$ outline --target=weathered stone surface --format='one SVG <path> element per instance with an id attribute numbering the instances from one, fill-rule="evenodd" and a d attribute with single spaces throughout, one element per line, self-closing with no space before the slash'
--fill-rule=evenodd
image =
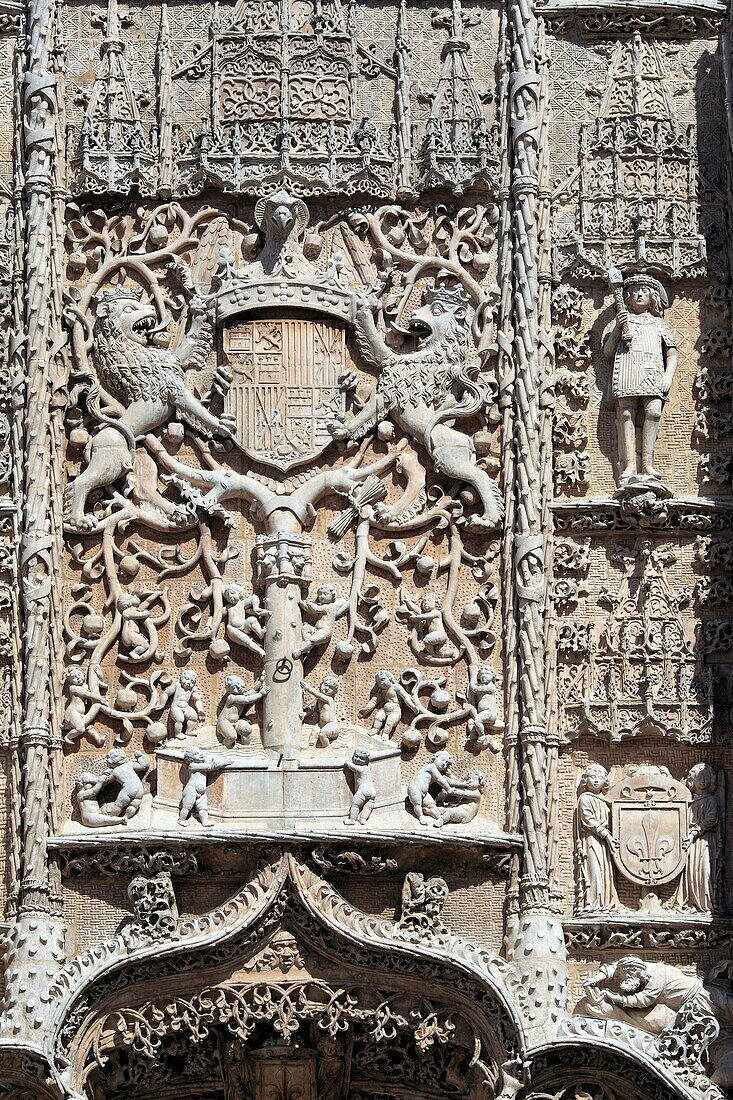
<path id="1" fill-rule="evenodd" d="M 100 1100 L 162 1096 L 262 1100 L 366 1100 L 445 1096 L 475 1100 L 718 1100 L 733 1092 L 733 880 L 728 866 L 733 544 L 730 45 L 722 2 L 545 1 L 243 0 L 230 4 L 6 1 L 0 16 L 0 801 L 5 998 L 0 1021 L 0 1082 L 14 1095 Z"/>

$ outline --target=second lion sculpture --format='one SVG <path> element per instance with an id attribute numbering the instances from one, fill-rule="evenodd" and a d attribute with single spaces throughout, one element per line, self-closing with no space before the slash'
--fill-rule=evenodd
<path id="1" fill-rule="evenodd" d="M 494 530 L 500 526 L 503 514 L 500 490 L 489 474 L 477 465 L 475 446 L 470 436 L 445 422 L 480 411 L 482 402 L 470 372 L 472 361 L 468 346 L 467 312 L 468 300 L 462 289 L 437 284 L 425 291 L 422 305 L 410 316 L 410 329 L 418 338 L 417 350 L 398 354 L 386 344 L 377 329 L 372 311 L 366 303 L 359 306 L 356 319 L 356 339 L 362 358 L 380 372 L 376 390 L 359 414 L 352 421 L 338 420 L 328 425 L 331 436 L 338 441 L 359 440 L 382 419 L 389 417 L 410 437 L 425 448 L 432 459 L 435 472 L 462 481 L 475 491 L 480 511 L 469 518 L 467 527 L 472 530 Z"/>

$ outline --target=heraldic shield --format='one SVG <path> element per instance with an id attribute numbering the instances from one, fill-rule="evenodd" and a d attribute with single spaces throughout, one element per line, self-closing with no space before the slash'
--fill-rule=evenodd
<path id="1" fill-rule="evenodd" d="M 613 835 L 619 840 L 618 848 L 612 848 L 613 857 L 621 872 L 633 881 L 646 886 L 657 886 L 671 881 L 681 873 L 685 860 L 685 854 L 682 843 L 688 831 L 690 793 L 685 785 L 673 779 L 666 768 L 649 767 L 636 769 L 613 786 L 608 793 L 611 809 L 611 827 Z"/>
<path id="2" fill-rule="evenodd" d="M 242 320 L 227 327 L 223 334 L 223 351 L 233 378 L 226 400 L 226 411 L 236 419 L 238 444 L 254 460 L 283 472 L 316 459 L 332 441 L 325 425 L 345 410 L 345 397 L 338 380 L 346 367 L 346 339 L 344 326 L 338 320 L 278 318 Z"/>

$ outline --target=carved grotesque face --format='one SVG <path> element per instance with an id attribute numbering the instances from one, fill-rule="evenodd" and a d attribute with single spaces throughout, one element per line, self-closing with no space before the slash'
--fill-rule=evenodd
<path id="1" fill-rule="evenodd" d="M 154 306 L 141 302 L 136 298 L 131 296 L 115 298 L 108 301 L 102 300 L 97 309 L 97 317 L 102 321 L 106 321 L 114 325 L 124 337 L 140 345 L 144 346 L 148 345 L 149 337 L 157 323 L 157 316 Z"/>
<path id="2" fill-rule="evenodd" d="M 429 299 L 410 315 L 409 327 L 418 337 L 421 344 L 431 340 L 440 340 L 455 328 L 460 327 L 465 320 L 466 314 L 465 306 L 458 301 L 453 301 L 441 296 L 436 296 Z"/>

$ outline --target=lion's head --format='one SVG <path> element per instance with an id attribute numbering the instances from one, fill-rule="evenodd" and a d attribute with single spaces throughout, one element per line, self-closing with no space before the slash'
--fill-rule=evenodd
<path id="1" fill-rule="evenodd" d="M 423 295 L 422 305 L 412 313 L 409 319 L 409 331 L 418 337 L 419 349 L 438 344 L 450 344 L 459 341 L 466 343 L 466 321 L 468 309 L 468 299 L 461 287 L 450 288 L 437 282 L 433 287 L 428 287 Z"/>
<path id="2" fill-rule="evenodd" d="M 159 398 L 166 390 L 171 373 L 181 375 L 180 366 L 170 351 L 155 346 L 154 335 L 165 327 L 166 321 L 159 325 L 155 306 L 142 301 L 138 293 L 130 289 L 119 289 L 101 296 L 97 305 L 93 334 L 95 364 L 102 387 L 127 403 L 137 400 Z"/>
<path id="3" fill-rule="evenodd" d="M 122 338 L 147 347 L 151 334 L 157 325 L 157 315 L 154 307 L 141 301 L 139 294 L 132 290 L 118 290 L 103 295 L 97 305 L 95 332 L 100 333 L 109 341 Z"/>

